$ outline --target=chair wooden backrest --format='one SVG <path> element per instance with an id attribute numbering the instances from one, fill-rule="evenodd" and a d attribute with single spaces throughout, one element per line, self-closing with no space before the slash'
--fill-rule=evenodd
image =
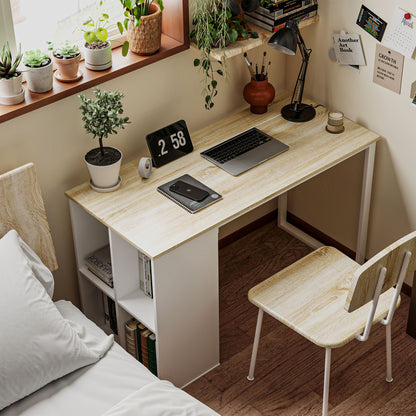
<path id="1" fill-rule="evenodd" d="M 348 312 L 352 312 L 364 305 L 373 299 L 379 276 L 380 270 L 385 266 L 386 272 L 381 292 L 382 293 L 395 286 L 398 280 L 404 259 L 407 251 L 411 253 L 410 261 L 407 270 L 407 276 L 416 270 L 416 230 L 398 240 L 377 254 L 355 271 L 347 298 L 345 308 Z"/>
<path id="2" fill-rule="evenodd" d="M 26 243 L 34 250 L 43 262 L 51 271 L 55 271 L 58 267 L 56 256 L 39 185 L 35 168 L 33 163 L 30 163 L 0 175 L 0 238 L 11 229 L 15 229 Z"/>

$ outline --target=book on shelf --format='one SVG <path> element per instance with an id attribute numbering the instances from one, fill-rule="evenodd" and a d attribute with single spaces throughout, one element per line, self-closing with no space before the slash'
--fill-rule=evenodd
<path id="1" fill-rule="evenodd" d="M 112 270 L 110 249 L 109 245 L 107 245 L 92 253 L 85 259 L 85 263 L 88 269 L 89 270 L 108 285 L 113 288 L 113 279 Z"/>
<path id="2" fill-rule="evenodd" d="M 250 23 L 254 23 L 254 24 L 271 32 L 275 32 L 285 27 L 288 20 L 291 19 L 301 22 L 309 19 L 313 17 L 317 16 L 317 5 L 315 5 L 316 9 L 307 13 L 300 13 L 299 15 L 288 18 L 284 18 L 282 22 L 278 23 L 270 24 L 249 15 L 245 15 L 245 20 Z"/>
<path id="3" fill-rule="evenodd" d="M 141 343 L 141 349 L 142 361 L 143 365 L 149 368 L 149 362 L 148 343 L 148 338 L 151 333 L 152 333 L 148 328 L 140 333 Z"/>
<path id="4" fill-rule="evenodd" d="M 138 321 L 134 318 L 129 319 L 125 324 L 125 331 L 126 351 L 130 354 L 137 359 L 138 359 L 138 353 L 137 336 L 136 334 Z"/>
<path id="5" fill-rule="evenodd" d="M 148 345 L 149 365 L 149 370 L 154 374 L 157 376 L 157 370 L 156 349 L 156 338 L 155 334 L 151 333 L 148 338 Z"/>
<path id="6" fill-rule="evenodd" d="M 118 335 L 117 321 L 115 304 L 114 300 L 113 300 L 106 295 L 107 294 L 102 293 L 102 301 L 103 309 L 104 317 L 103 315 L 104 321 L 104 326 L 113 332 L 114 335 Z"/>
<path id="7" fill-rule="evenodd" d="M 140 285 L 140 289 L 149 297 L 153 298 L 152 276 L 151 265 L 151 261 L 148 257 L 143 254 L 139 252 L 139 271 Z"/>

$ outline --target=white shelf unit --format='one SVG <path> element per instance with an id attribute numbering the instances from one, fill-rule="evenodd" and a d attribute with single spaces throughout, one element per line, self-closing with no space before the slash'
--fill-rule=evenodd
<path id="1" fill-rule="evenodd" d="M 139 252 L 133 245 L 102 223 L 76 203 L 69 200 L 76 257 L 78 267 L 79 283 L 82 308 L 87 317 L 102 327 L 104 318 L 102 292 L 115 301 L 119 342 L 125 349 L 125 322 L 133 317 L 142 323 L 156 335 L 156 352 L 158 377 L 172 381 L 177 387 L 182 387 L 219 364 L 219 316 L 218 293 L 218 228 L 213 229 L 181 245 L 158 257 L 151 259 L 153 298 L 147 297 L 140 288 L 140 272 Z M 110 287 L 86 269 L 84 260 L 88 255 L 106 244 L 110 245 L 114 289 Z"/>

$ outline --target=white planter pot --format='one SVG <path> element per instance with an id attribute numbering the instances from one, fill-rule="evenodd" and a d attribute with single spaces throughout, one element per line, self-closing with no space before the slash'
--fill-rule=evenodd
<path id="1" fill-rule="evenodd" d="M 0 78 L 0 104 L 7 105 L 14 105 L 19 103 L 24 100 L 24 91 L 22 87 L 22 73 L 19 76 L 8 79 L 4 78 Z"/>
<path id="2" fill-rule="evenodd" d="M 90 49 L 86 47 L 84 51 L 85 53 L 85 65 L 88 69 L 96 71 L 101 71 L 110 68 L 112 65 L 112 56 L 111 43 L 106 48 L 100 49 Z"/>
<path id="3" fill-rule="evenodd" d="M 51 61 L 47 66 L 36 68 L 32 68 L 28 67 L 29 69 L 25 74 L 25 76 L 29 90 L 36 93 L 41 93 L 46 92 L 51 90 L 53 86 L 53 66 Z"/>
<path id="4" fill-rule="evenodd" d="M 120 150 L 116 149 L 120 152 L 120 159 L 116 162 L 110 165 L 102 166 L 94 165 L 90 163 L 85 159 L 86 164 L 90 175 L 93 186 L 97 188 L 109 188 L 113 187 L 117 185 L 119 181 L 119 175 L 122 157 L 122 154 Z"/>

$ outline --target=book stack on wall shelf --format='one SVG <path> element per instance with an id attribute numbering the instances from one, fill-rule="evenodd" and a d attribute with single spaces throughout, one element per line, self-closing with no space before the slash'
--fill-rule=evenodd
<path id="1" fill-rule="evenodd" d="M 144 325 L 134 318 L 130 318 L 125 324 L 125 328 L 126 350 L 134 357 L 150 370 L 153 374 L 157 375 L 156 345 L 156 335 Z"/>
<path id="2" fill-rule="evenodd" d="M 270 0 L 265 2 L 264 6 L 261 6 L 256 10 L 252 12 L 246 12 L 244 15 L 245 20 L 251 24 L 252 23 L 270 32 L 275 32 L 283 28 L 290 19 L 298 21 L 299 23 L 308 21 L 308 20 L 317 16 L 318 4 L 318 0 L 282 0 L 272 1 Z"/>

